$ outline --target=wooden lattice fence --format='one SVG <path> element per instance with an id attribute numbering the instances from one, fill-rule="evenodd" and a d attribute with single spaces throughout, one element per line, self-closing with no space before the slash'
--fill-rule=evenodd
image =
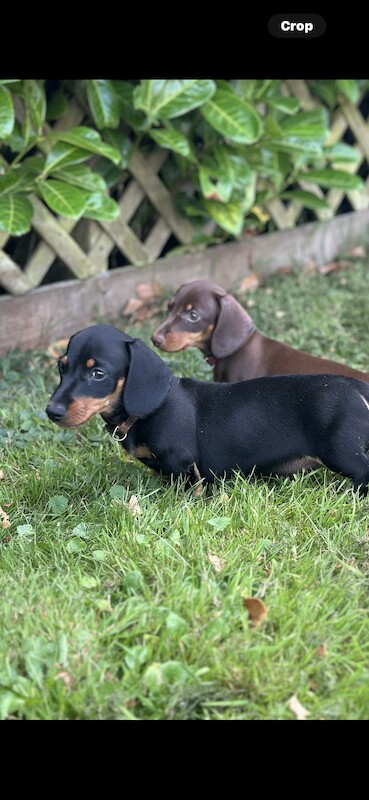
<path id="1" fill-rule="evenodd" d="M 173 236 L 175 244 L 190 245 L 194 237 L 194 230 L 190 221 L 177 213 L 170 194 L 159 174 L 170 152 L 157 148 L 146 159 L 139 149 L 134 150 L 128 169 L 130 178 L 119 200 L 120 216 L 113 222 L 101 222 L 73 220 L 54 216 L 37 196 L 31 196 L 34 213 L 32 225 L 40 240 L 24 265 L 17 263 L 17 246 L 11 256 L 8 251 L 9 235 L 0 232 L 0 284 L 5 291 L 13 295 L 25 294 L 47 280 L 48 273 L 56 258 L 67 266 L 71 277 L 85 279 L 107 271 L 109 267 L 109 256 L 116 247 L 129 265 L 140 266 L 150 264 L 160 257 L 164 248 Z M 365 162 L 369 166 L 369 124 L 357 106 L 343 98 L 332 120 L 329 144 L 333 145 L 340 141 L 349 129 L 360 158 L 359 162 L 346 164 L 345 168 L 352 173 L 358 172 Z M 317 220 L 325 221 L 333 218 L 345 197 L 352 211 L 361 211 L 369 208 L 369 177 L 365 177 L 365 189 L 345 192 L 335 188 L 324 194 L 319 186 L 300 181 L 299 187 L 314 193 L 328 202 L 330 209 L 317 209 L 313 214 Z M 275 198 L 266 207 L 278 230 L 289 230 L 297 225 L 303 208 L 297 200 L 287 203 Z M 145 199 L 149 200 L 154 211 L 154 221 L 147 237 L 141 240 L 129 223 Z M 287 80 L 282 85 L 283 93 L 299 98 L 302 109 L 307 110 L 320 104 L 310 93 L 307 83 L 301 80 Z M 65 130 L 81 123 L 86 112 L 73 100 L 68 114 L 54 127 Z"/>
<path id="2" fill-rule="evenodd" d="M 123 306 L 139 281 L 161 279 L 168 288 L 176 287 L 179 280 L 208 276 L 228 286 L 252 271 L 271 271 L 296 261 L 302 264 L 312 258 L 317 266 L 335 257 L 341 248 L 369 242 L 369 127 L 360 97 L 357 105 L 343 98 L 331 121 L 329 146 L 338 143 L 348 134 L 360 158 L 356 163 L 346 163 L 344 168 L 363 177 L 365 186 L 360 190 L 346 191 L 334 188 L 324 194 L 320 187 L 300 180 L 299 187 L 325 199 L 330 209 L 317 209 L 309 215 L 315 222 L 299 226 L 304 218 L 304 207 L 298 202 L 275 199 L 266 207 L 278 232 L 255 237 L 244 237 L 241 242 L 202 248 L 194 245 L 194 229 L 190 221 L 178 213 L 161 173 L 170 152 L 156 147 L 147 157 L 138 147 L 134 147 L 119 198 L 120 216 L 113 222 L 69 219 L 55 216 L 37 196 L 31 196 L 34 213 L 32 221 L 33 247 L 24 248 L 25 237 L 16 238 L 0 232 L 0 317 L 3 324 L 0 333 L 0 352 L 11 346 L 33 346 L 63 334 L 68 335 L 81 323 L 93 322 L 97 313 L 103 316 L 115 313 Z M 303 110 L 308 110 L 320 104 L 311 96 L 307 82 L 287 79 L 282 85 L 283 94 L 298 97 Z M 75 99 L 70 105 L 68 113 L 54 127 L 66 130 L 82 123 L 86 113 Z M 144 203 L 150 208 L 150 223 L 143 235 L 134 221 Z M 191 255 L 170 254 L 172 243 L 174 247 L 182 244 Z M 118 269 L 111 269 L 113 253 L 119 253 Z M 62 322 L 57 320 L 61 296 L 63 300 Z M 64 273 L 55 276 L 55 266 L 64 265 Z M 25 330 L 20 320 L 27 314 L 29 329 Z M 211 233 L 216 223 L 207 223 L 206 233 Z M 345 209 L 358 213 L 341 214 L 344 200 Z M 120 288 L 120 302 L 117 298 L 118 284 Z M 170 258 L 162 258 L 168 250 Z M 32 323 L 31 315 L 38 318 Z"/>

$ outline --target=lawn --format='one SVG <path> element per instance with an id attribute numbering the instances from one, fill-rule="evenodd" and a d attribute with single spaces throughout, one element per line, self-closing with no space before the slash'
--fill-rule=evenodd
<path id="1" fill-rule="evenodd" d="M 55 363 L 47 352 L 11 352 L 1 360 L 0 373 L 0 540 L 2 610 L 0 622 L 0 718 L 22 719 L 217 720 L 367 719 L 369 715 L 369 500 L 358 500 L 349 482 L 323 469 L 285 479 L 254 480 L 237 475 L 233 481 L 219 482 L 205 495 L 195 496 L 182 485 L 163 481 L 125 454 L 106 432 L 102 420 L 95 418 L 80 430 L 60 430 L 47 419 L 44 408 L 58 380 Z M 270 277 L 255 291 L 240 297 L 260 330 L 314 354 L 335 358 L 363 370 L 369 369 L 368 263 L 364 261 L 329 275 L 295 273 Z M 162 356 L 175 373 L 210 380 L 213 372 L 196 349 Z M 157 316 L 139 327 L 118 321 L 117 325 L 150 343 L 150 333 L 160 320 Z M 253 625 L 245 599 L 258 598 L 266 605 L 265 619 Z"/>

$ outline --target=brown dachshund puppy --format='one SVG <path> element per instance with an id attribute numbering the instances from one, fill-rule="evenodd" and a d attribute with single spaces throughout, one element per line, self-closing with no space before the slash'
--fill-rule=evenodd
<path id="1" fill-rule="evenodd" d="M 135 339 L 110 325 L 90 326 L 71 337 L 66 354 L 59 359 L 60 384 L 50 399 L 46 411 L 51 420 L 64 427 L 80 427 L 96 414 L 101 414 L 110 432 L 118 436 L 124 448 L 149 467 L 166 475 L 183 476 L 191 483 L 210 484 L 216 476 L 231 478 L 238 469 L 247 475 L 254 471 L 257 475 L 288 474 L 322 465 L 353 480 L 354 487 L 365 497 L 369 481 L 369 388 L 364 382 L 345 376 L 320 374 L 275 376 L 234 383 L 218 383 L 174 376 L 165 362 L 139 339 Z"/>
<path id="2" fill-rule="evenodd" d="M 369 382 L 369 375 L 349 367 L 341 363 L 307 354 L 277 340 L 267 337 L 257 330 L 249 314 L 234 298 L 219 286 L 207 280 L 195 280 L 179 288 L 168 306 L 169 314 L 167 318 L 153 333 L 152 342 L 164 352 L 176 352 L 191 346 L 199 347 L 210 364 L 214 365 L 214 381 L 231 382 L 273 375 L 288 374 L 344 374 Z"/>

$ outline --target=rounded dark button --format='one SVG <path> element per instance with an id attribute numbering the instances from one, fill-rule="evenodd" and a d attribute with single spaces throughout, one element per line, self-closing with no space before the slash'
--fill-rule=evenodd
<path id="1" fill-rule="evenodd" d="M 270 34 L 279 38 L 316 38 L 324 34 L 326 27 L 326 23 L 323 17 L 317 14 L 304 14 L 277 14 L 272 16 L 268 23 L 268 29 Z"/>

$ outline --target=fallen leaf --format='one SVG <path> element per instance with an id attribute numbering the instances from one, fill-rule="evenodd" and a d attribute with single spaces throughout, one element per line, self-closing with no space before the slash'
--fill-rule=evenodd
<path id="1" fill-rule="evenodd" d="M 247 609 L 249 613 L 249 618 L 250 626 L 256 627 L 262 623 L 266 619 L 268 614 L 268 610 L 263 601 L 255 597 L 249 598 L 243 598 L 243 604 Z"/>
<path id="2" fill-rule="evenodd" d="M 132 316 L 132 321 L 137 322 L 142 322 L 148 319 L 151 319 L 155 315 L 156 315 L 158 311 L 157 307 L 152 306 L 148 305 L 144 305 Z"/>
<path id="3" fill-rule="evenodd" d="M 133 494 L 127 504 L 127 507 L 132 516 L 139 515 L 142 513 L 141 507 L 140 507 L 137 496 Z"/>
<path id="4" fill-rule="evenodd" d="M 255 273 L 251 273 L 253 274 L 246 275 L 241 282 L 238 291 L 241 293 L 248 291 L 253 291 L 257 289 L 260 283 L 260 276 Z"/>
<path id="5" fill-rule="evenodd" d="M 319 273 L 324 275 L 339 270 L 340 266 L 338 261 L 331 261 L 326 264 L 319 266 L 318 271 Z"/>
<path id="6" fill-rule="evenodd" d="M 63 680 L 63 681 L 65 685 L 69 690 L 71 688 L 73 684 L 73 680 L 71 674 L 65 671 L 62 671 L 56 674 L 55 679 L 58 680 Z"/>
<path id="7" fill-rule="evenodd" d="M 47 349 L 47 353 L 54 359 L 64 354 L 66 350 L 68 345 L 69 339 L 63 338 L 50 343 Z"/>
<path id="8" fill-rule="evenodd" d="M 319 657 L 325 657 L 327 654 L 327 648 L 325 643 L 323 643 L 317 648 L 316 653 L 316 655 Z"/>
<path id="9" fill-rule="evenodd" d="M 213 554 L 209 553 L 208 557 L 210 562 L 214 567 L 217 572 L 220 572 L 224 567 L 224 562 L 220 561 L 219 557 Z"/>
<path id="10" fill-rule="evenodd" d="M 133 297 L 131 297 L 124 308 L 123 312 L 124 316 L 129 316 L 137 312 L 137 310 L 142 308 L 143 304 L 143 301 L 137 298 Z"/>
<path id="11" fill-rule="evenodd" d="M 142 282 L 135 286 L 135 291 L 138 297 L 142 300 L 146 302 L 161 296 L 163 292 L 159 284 L 154 282 Z"/>
<path id="12" fill-rule="evenodd" d="M 298 699 L 296 695 L 293 695 L 288 702 L 290 708 L 296 716 L 298 720 L 305 720 L 307 716 L 310 716 L 310 712 L 307 711 Z"/>
<path id="13" fill-rule="evenodd" d="M 1 481 L 4 477 L 4 471 L 2 470 L 0 470 L 0 479 Z"/>
<path id="14" fill-rule="evenodd" d="M 11 523 L 10 523 L 8 515 L 0 506 L 0 516 L 2 519 L 2 526 L 4 529 L 10 526 Z"/>
<path id="15" fill-rule="evenodd" d="M 363 257 L 367 254 L 363 246 L 358 245 L 351 249 L 350 249 L 344 253 L 348 257 Z"/>
<path id="16" fill-rule="evenodd" d="M 302 271 L 303 274 L 308 274 L 313 272 L 316 271 L 317 267 L 316 263 L 314 260 L 310 260 L 303 266 Z"/>

